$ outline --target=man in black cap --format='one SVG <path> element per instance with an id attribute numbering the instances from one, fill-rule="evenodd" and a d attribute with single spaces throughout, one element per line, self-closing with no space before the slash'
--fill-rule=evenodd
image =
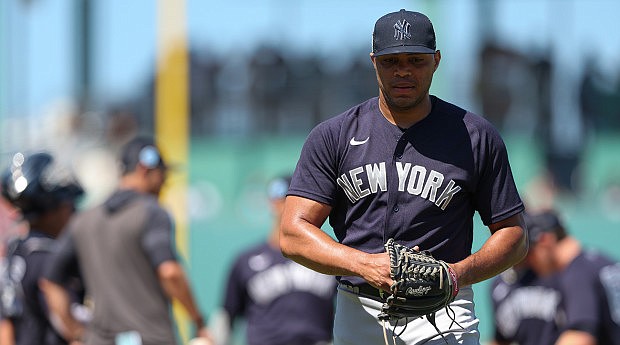
<path id="1" fill-rule="evenodd" d="M 555 211 L 547 211 L 528 215 L 526 219 L 529 235 L 533 241 L 527 257 L 527 264 L 539 277 L 548 277 L 556 280 L 561 298 L 556 315 L 564 315 L 564 321 L 559 326 L 559 337 L 555 343 L 557 345 L 583 345 L 620 344 L 620 263 L 607 256 L 595 251 L 584 249 L 578 239 L 570 235 Z"/>
<path id="2" fill-rule="evenodd" d="M 537 213 L 525 212 L 524 217 L 526 226 L 528 230 L 529 252 L 527 257 L 516 265 L 493 278 L 490 289 L 491 294 L 494 330 L 492 345 L 508 345 L 512 344 L 527 345 L 554 345 L 558 338 L 563 319 L 563 314 L 559 313 L 561 297 L 557 276 L 549 273 L 556 271 L 550 255 L 545 254 L 543 260 L 536 260 L 541 254 L 541 248 L 548 247 L 543 243 L 548 243 L 547 233 L 554 234 L 555 238 L 562 239 L 566 237 L 566 233 L 555 213 L 551 212 L 543 212 Z M 538 269 L 534 270 L 528 263 L 535 263 Z M 541 247 L 537 247 L 540 240 Z M 533 261 L 539 261 L 538 265 Z"/>
<path id="3" fill-rule="evenodd" d="M 178 262 L 173 243 L 173 222 L 170 216 L 158 203 L 158 196 L 165 181 L 167 167 L 160 151 L 151 138 L 138 137 L 126 144 L 121 155 L 122 175 L 118 189 L 103 204 L 86 211 L 73 219 L 61 241 L 60 248 L 51 263 L 46 291 L 52 309 L 63 323 L 67 335 L 88 345 L 125 344 L 148 345 L 177 343 L 170 312 L 170 301 L 175 298 L 186 309 L 198 334 L 208 337 L 203 318 L 196 304 L 187 278 L 182 265 Z M 85 282 L 86 291 L 93 304 L 93 319 L 85 331 L 72 318 L 63 297 L 64 292 L 59 285 L 64 281 L 66 268 L 77 263 L 81 266 Z"/>
<path id="4" fill-rule="evenodd" d="M 524 209 L 511 172 L 505 145 L 497 130 L 485 119 L 429 94 L 432 78 L 441 60 L 432 23 L 425 14 L 403 10 L 380 17 L 375 25 L 370 56 L 377 77 L 379 96 L 361 103 L 314 128 L 305 142 L 288 192 L 280 232 L 280 245 L 285 256 L 320 272 L 337 276 L 339 284 L 334 331 L 334 344 L 377 344 L 392 338 L 393 342 L 401 344 L 448 342 L 452 344 L 479 344 L 478 320 L 474 308 L 472 284 L 492 277 L 519 262 L 527 252 L 526 235 L 522 227 L 521 213 Z M 389 256 L 383 248 L 390 238 L 400 245 L 427 251 L 450 265 L 452 286 L 459 286 L 460 290 L 448 307 L 437 312 L 435 325 L 423 318 L 395 318 L 383 326 L 378 316 L 393 284 Z M 491 234 L 480 250 L 472 254 L 473 217 L 476 210 Z M 337 240 L 320 230 L 328 218 Z"/>

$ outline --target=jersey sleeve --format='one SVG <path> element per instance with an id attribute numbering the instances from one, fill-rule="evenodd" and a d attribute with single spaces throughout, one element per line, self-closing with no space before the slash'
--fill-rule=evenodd
<path id="1" fill-rule="evenodd" d="M 600 316 L 602 312 L 599 293 L 601 292 L 597 277 L 598 271 L 583 264 L 584 260 L 583 255 L 575 260 L 567 269 L 562 276 L 563 304 L 566 320 L 565 329 L 581 331 L 597 336 L 598 332 Z"/>
<path id="2" fill-rule="evenodd" d="M 162 208 L 154 204 L 148 206 L 147 219 L 143 236 L 142 237 L 142 245 L 150 261 L 154 268 L 158 267 L 163 262 L 171 260 L 176 260 L 176 254 L 174 250 L 173 235 L 173 223 L 169 214 Z"/>
<path id="3" fill-rule="evenodd" d="M 288 195 L 300 196 L 306 198 L 328 205 L 333 205 L 336 198 L 337 187 L 336 183 L 337 177 L 338 135 L 339 122 L 334 119 L 322 123 L 315 127 L 310 133 L 304 144 L 288 191 Z"/>
<path id="4" fill-rule="evenodd" d="M 483 130 L 476 134 L 479 145 L 477 155 L 480 162 L 480 168 L 476 192 L 474 198 L 475 207 L 485 225 L 489 225 L 505 219 L 518 213 L 524 210 L 524 206 L 518 192 L 513 176 L 508 157 L 507 149 L 503 140 L 497 131 L 489 122 L 483 121 Z"/>

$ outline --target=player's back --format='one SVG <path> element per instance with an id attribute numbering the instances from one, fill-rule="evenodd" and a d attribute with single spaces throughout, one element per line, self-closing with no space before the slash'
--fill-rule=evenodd
<path id="1" fill-rule="evenodd" d="M 561 282 L 563 289 L 563 308 L 567 318 L 566 328 L 584 330 L 596 336 L 599 344 L 620 344 L 620 263 L 616 262 L 603 254 L 593 251 L 585 251 L 574 259 L 571 263 L 560 275 Z"/>
<path id="2" fill-rule="evenodd" d="M 174 340 L 167 299 L 162 292 L 156 272 L 143 248 L 143 235 L 147 223 L 159 209 L 156 198 L 129 191 L 122 191 L 116 193 L 102 205 L 82 213 L 75 219 L 70 227 L 89 296 L 93 299 L 94 307 L 92 326 L 94 334 L 104 340 L 119 332 L 131 330 L 138 331 L 144 336 L 152 338 L 152 342 L 143 338 L 144 344 L 164 341 L 173 344 Z"/>

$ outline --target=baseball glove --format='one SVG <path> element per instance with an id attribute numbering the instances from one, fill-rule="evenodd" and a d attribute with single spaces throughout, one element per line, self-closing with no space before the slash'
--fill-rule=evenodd
<path id="1" fill-rule="evenodd" d="M 386 321 L 391 319 L 396 320 L 409 317 L 415 318 L 426 316 L 433 324 L 435 312 L 448 306 L 455 298 L 458 292 L 456 275 L 446 262 L 433 258 L 429 252 L 425 251 L 420 252 L 396 243 L 393 239 L 389 239 L 384 246 L 390 258 L 391 266 L 391 277 L 394 282 L 391 287 L 391 293 L 383 304 L 379 319 Z"/>

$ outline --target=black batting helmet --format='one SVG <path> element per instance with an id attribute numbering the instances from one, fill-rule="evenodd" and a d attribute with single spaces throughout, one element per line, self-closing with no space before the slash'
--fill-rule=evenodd
<path id="1" fill-rule="evenodd" d="M 13 156 L 9 165 L 2 174 L 1 186 L 2 196 L 14 206 L 20 210 L 25 218 L 31 218 L 50 210 L 57 208 L 62 201 L 74 201 L 84 194 L 84 190 L 69 170 L 57 164 L 49 153 L 41 152 L 28 155 L 17 153 Z"/>

